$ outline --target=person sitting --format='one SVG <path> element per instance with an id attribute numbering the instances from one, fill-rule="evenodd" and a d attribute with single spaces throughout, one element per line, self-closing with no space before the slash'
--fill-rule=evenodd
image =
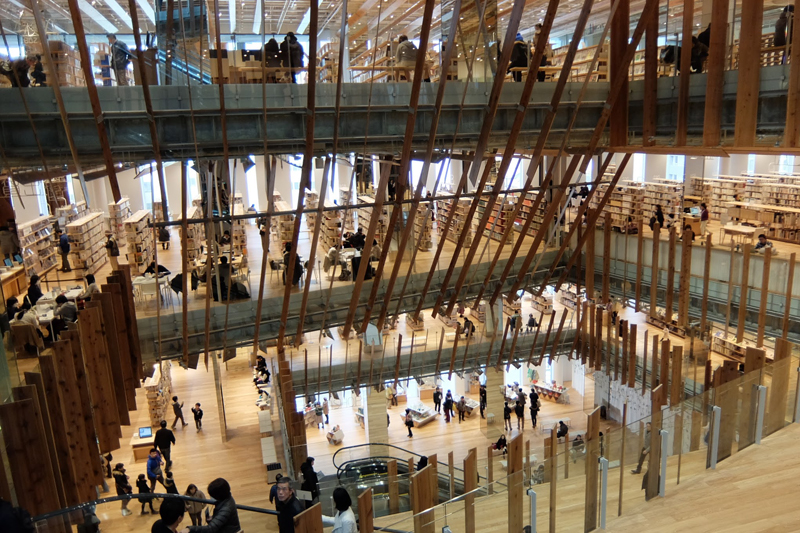
<path id="1" fill-rule="evenodd" d="M 228 287 L 231 276 L 236 270 L 228 263 L 228 257 L 223 255 L 220 259 L 220 262 L 217 268 L 221 282 L 224 287 Z"/>
<path id="2" fill-rule="evenodd" d="M 37 274 L 33 274 L 30 279 L 30 284 L 27 293 L 27 299 L 31 306 L 35 306 L 37 302 L 43 295 L 39 282 L 40 278 Z"/>
<path id="3" fill-rule="evenodd" d="M 683 229 L 683 235 L 687 235 L 691 234 L 691 240 L 693 241 L 695 240 L 695 236 L 693 232 L 692 228 L 690 224 L 686 224 Z"/>
<path id="4" fill-rule="evenodd" d="M 20 309 L 18 302 L 18 300 L 15 296 L 11 296 L 13 297 L 8 298 L 6 306 L 7 310 L 7 315 L 9 318 L 11 321 L 19 311 Z"/>
<path id="5" fill-rule="evenodd" d="M 569 430 L 567 426 L 563 421 L 559 421 L 559 427 L 556 434 L 557 438 L 561 438 L 566 436 L 567 435 Z"/>
<path id="6" fill-rule="evenodd" d="M 755 246 L 753 250 L 759 253 L 764 253 L 767 248 L 772 248 L 773 246 L 772 242 L 767 240 L 766 235 L 762 233 L 758 237 L 758 242 Z"/>
<path id="7" fill-rule="evenodd" d="M 495 450 L 502 451 L 502 452 L 504 456 L 507 452 L 507 440 L 505 434 L 501 434 L 501 435 L 497 441 L 494 446 Z"/>
<path id="8" fill-rule="evenodd" d="M 163 275 L 170 275 L 172 272 L 162 265 L 160 263 L 157 268 L 159 278 Z M 146 269 L 144 273 L 147 274 L 155 275 L 156 271 L 156 262 L 152 261 Z"/>
<path id="9" fill-rule="evenodd" d="M 470 337 L 474 334 L 475 330 L 475 326 L 474 325 L 468 318 L 464 318 L 464 323 L 463 327 L 462 332 L 466 337 Z"/>
<path id="10" fill-rule="evenodd" d="M 67 324 L 77 321 L 78 315 L 77 305 L 72 301 L 67 299 L 65 295 L 61 294 L 56 299 L 57 308 L 54 314 L 52 325 L 53 331 L 55 336 L 58 337 L 61 331 L 65 330 L 67 328 Z"/>
<path id="11" fill-rule="evenodd" d="M 220 237 L 219 242 L 220 245 L 230 245 L 231 243 L 231 236 L 230 231 L 226 230 L 225 230 L 222 236 Z"/>
<path id="12" fill-rule="evenodd" d="M 416 470 L 419 471 L 428 466 L 428 457 L 426 456 L 421 456 L 416 466 Z"/>
<path id="13" fill-rule="evenodd" d="M 101 291 L 95 280 L 94 274 L 87 274 L 85 278 L 87 286 L 83 293 L 77 298 L 84 300 L 90 300 L 92 295 L 101 292 Z"/>
<path id="14" fill-rule="evenodd" d="M 513 81 L 518 82 L 522 82 L 522 71 L 511 71 L 515 68 L 523 68 L 528 67 L 529 61 L 530 51 L 527 44 L 520 33 L 517 33 L 515 42 L 512 51 L 507 71 L 511 73 Z"/>
<path id="15" fill-rule="evenodd" d="M 632 216 L 629 216 L 627 220 L 627 224 L 625 228 L 625 233 L 628 234 L 638 234 L 638 227 L 636 223 L 634 221 Z"/>
<path id="16" fill-rule="evenodd" d="M 362 228 L 359 227 L 357 231 L 351 238 L 351 242 L 354 248 L 360 250 L 364 248 L 366 241 L 366 237 L 363 232 Z"/>
<path id="17" fill-rule="evenodd" d="M 572 444 L 573 448 L 579 448 L 584 446 L 585 444 L 582 435 L 578 434 L 574 439 Z"/>

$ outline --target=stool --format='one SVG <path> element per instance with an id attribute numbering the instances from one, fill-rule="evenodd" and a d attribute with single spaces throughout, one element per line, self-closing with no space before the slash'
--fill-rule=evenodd
<path id="1" fill-rule="evenodd" d="M 494 423 L 495 415 L 492 413 L 487 413 L 486 415 L 487 425 L 493 425 Z"/>

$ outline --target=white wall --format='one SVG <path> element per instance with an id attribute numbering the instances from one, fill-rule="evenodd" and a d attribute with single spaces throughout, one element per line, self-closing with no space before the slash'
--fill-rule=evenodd
<path id="1" fill-rule="evenodd" d="M 15 213 L 15 219 L 17 224 L 25 223 L 42 216 L 39 209 L 38 198 L 35 193 L 36 189 L 34 184 L 28 185 L 20 185 L 17 187 L 11 186 L 11 191 L 13 206 Z"/>
<path id="2" fill-rule="evenodd" d="M 658 154 L 647 154 L 645 160 L 645 181 L 653 181 L 657 178 L 664 178 L 666 175 L 667 156 Z"/>

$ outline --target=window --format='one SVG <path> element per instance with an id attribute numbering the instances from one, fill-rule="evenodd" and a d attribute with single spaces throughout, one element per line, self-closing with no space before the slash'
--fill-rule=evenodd
<path id="1" fill-rule="evenodd" d="M 260 210 L 260 201 L 257 184 L 257 171 L 255 163 L 255 159 L 252 155 L 248 158 L 254 163 L 245 173 L 245 177 L 248 200 L 250 204 L 255 205 L 256 210 Z"/>
<path id="2" fill-rule="evenodd" d="M 143 205 L 144 209 L 147 210 L 152 211 L 153 208 L 152 201 L 161 201 L 161 193 L 158 181 L 158 175 L 153 166 L 153 172 L 142 175 L 140 179 L 140 184 L 142 193 Z"/>
<path id="3" fill-rule="evenodd" d="M 683 182 L 685 173 L 685 156 L 675 155 L 669 155 L 667 160 L 666 173 L 666 179 L 674 181 Z"/>
<path id="4" fill-rule="evenodd" d="M 78 178 L 69 177 L 66 179 L 68 194 L 68 202 L 73 204 L 77 203 L 74 188 L 74 179 Z"/>
<path id="5" fill-rule="evenodd" d="M 645 161 L 646 155 L 641 153 L 635 153 L 633 156 L 633 166 L 632 177 L 633 181 L 643 183 L 645 180 Z"/>
<path id="6" fill-rule="evenodd" d="M 795 156 L 781 155 L 779 158 L 779 173 L 789 175 L 793 174 L 794 168 L 794 162 Z"/>
<path id="7" fill-rule="evenodd" d="M 748 157 L 747 169 L 747 173 L 750 174 L 755 174 L 756 155 L 751 153 Z"/>
<path id="8" fill-rule="evenodd" d="M 423 161 L 417 160 L 411 160 L 411 165 L 412 190 L 416 191 L 417 186 L 420 179 L 423 168 Z M 422 179 L 427 183 L 427 177 Z"/>
<path id="9" fill-rule="evenodd" d="M 519 189 L 523 187 L 524 183 L 524 175 L 522 159 L 518 158 L 513 158 L 506 172 L 505 180 L 504 181 L 505 189 Z"/>
<path id="10" fill-rule="evenodd" d="M 584 179 L 585 182 L 589 182 L 593 181 L 594 175 L 594 159 L 591 159 L 588 166 L 587 167 L 586 173 Z"/>
<path id="11" fill-rule="evenodd" d="M 44 216 L 49 214 L 49 209 L 44 184 L 41 180 L 36 183 L 36 192 L 40 215 Z"/>
<path id="12" fill-rule="evenodd" d="M 302 160 L 303 156 L 296 156 L 289 166 L 292 190 L 292 206 L 296 206 L 298 201 L 302 172 Z"/>

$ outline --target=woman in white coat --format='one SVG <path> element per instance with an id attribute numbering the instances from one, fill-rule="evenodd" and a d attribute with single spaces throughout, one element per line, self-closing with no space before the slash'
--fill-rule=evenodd
<path id="1" fill-rule="evenodd" d="M 331 533 L 357 533 L 356 519 L 351 507 L 352 501 L 347 491 L 344 488 L 338 487 L 333 490 L 334 505 L 337 511 L 335 517 L 322 516 L 324 526 L 334 526 Z"/>

